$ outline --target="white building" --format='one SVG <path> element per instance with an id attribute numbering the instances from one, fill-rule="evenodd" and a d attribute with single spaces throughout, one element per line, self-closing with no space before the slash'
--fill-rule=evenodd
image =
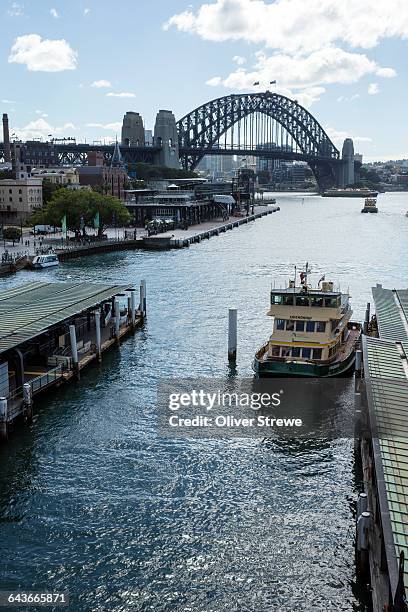
<path id="1" fill-rule="evenodd" d="M 80 186 L 79 174 L 77 168 L 71 167 L 57 167 L 55 168 L 33 168 L 31 171 L 32 176 L 38 178 L 45 179 L 54 184 L 66 187 L 79 188 Z"/>

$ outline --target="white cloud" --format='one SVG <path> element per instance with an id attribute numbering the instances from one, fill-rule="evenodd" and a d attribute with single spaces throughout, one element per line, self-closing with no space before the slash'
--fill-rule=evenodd
<path id="1" fill-rule="evenodd" d="M 15 2 L 13 2 L 7 12 L 8 15 L 12 17 L 19 17 L 24 15 L 24 11 L 22 6 Z"/>
<path id="2" fill-rule="evenodd" d="M 391 68 L 379 68 L 376 72 L 377 75 L 381 77 L 388 78 L 392 78 L 396 76 L 397 74 L 395 70 Z"/>
<path id="3" fill-rule="evenodd" d="M 86 127 L 103 129 L 109 131 L 113 131 L 115 132 L 121 130 L 122 126 L 122 122 L 113 122 L 111 123 L 104 124 L 100 123 L 90 123 L 86 124 Z"/>
<path id="4" fill-rule="evenodd" d="M 216 86 L 222 84 L 229 89 L 244 91 L 259 91 L 259 89 L 268 89 L 271 80 L 276 80 L 278 89 L 274 88 L 275 91 L 299 89 L 300 93 L 294 94 L 298 99 L 302 98 L 308 106 L 318 99 L 325 90 L 324 86 L 335 83 L 346 84 L 355 83 L 365 76 L 371 74 L 377 75 L 385 70 L 390 70 L 389 76 L 391 76 L 391 69 L 384 69 L 364 54 L 347 52 L 337 47 L 329 47 L 311 53 L 307 56 L 276 53 L 270 56 L 263 52 L 256 52 L 254 66 L 250 68 L 238 67 L 225 78 L 215 77 L 206 81 L 208 85 Z M 254 87 L 253 82 L 260 82 L 260 87 Z"/>
<path id="5" fill-rule="evenodd" d="M 360 94 L 356 93 L 357 94 L 353 94 L 350 96 L 340 96 L 337 98 L 337 102 L 348 102 L 353 101 L 359 98 L 360 98 Z"/>
<path id="6" fill-rule="evenodd" d="M 106 93 L 107 97 L 126 98 L 134 98 L 136 97 L 134 93 L 126 92 L 121 92 L 117 93 L 113 92 Z"/>
<path id="7" fill-rule="evenodd" d="M 29 71 L 36 71 L 55 72 L 75 69 L 77 62 L 77 54 L 64 39 L 56 40 L 42 39 L 38 34 L 28 34 L 16 38 L 10 52 L 8 62 L 13 63 L 24 64 Z"/>
<path id="8" fill-rule="evenodd" d="M 89 8 L 85 8 L 83 12 L 84 16 L 88 15 L 91 11 L 91 9 Z"/>
<path id="9" fill-rule="evenodd" d="M 219 76 L 215 76 L 206 81 L 206 84 L 210 86 L 217 86 L 221 84 L 222 80 L 223 79 Z"/>
<path id="10" fill-rule="evenodd" d="M 44 118 L 48 117 L 48 114 L 41 110 L 35 110 L 35 114 L 39 115 Z"/>
<path id="11" fill-rule="evenodd" d="M 1 102 L 4 104 L 14 104 L 14 102 L 10 100 L 6 99 L 2 99 Z"/>
<path id="12" fill-rule="evenodd" d="M 173 26 L 181 31 L 194 33 L 204 39 L 213 41 L 242 40 L 290 52 L 311 52 L 341 41 L 355 48 L 371 48 L 377 45 L 382 39 L 395 37 L 408 38 L 408 3 L 404 0 L 358 0 L 343 0 L 339 2 L 334 0 L 277 0 L 273 3 L 262 0 L 213 0 L 212 2 L 204 3 L 195 11 L 191 8 L 173 16 L 162 26 L 166 30 Z"/>
<path id="13" fill-rule="evenodd" d="M 344 139 L 348 138 L 352 138 L 355 143 L 368 143 L 372 142 L 372 138 L 363 136 L 353 135 L 346 131 L 339 131 L 332 128 L 328 127 L 325 131 L 337 147 L 341 149 Z"/>
<path id="14" fill-rule="evenodd" d="M 375 95 L 379 93 L 379 87 L 378 83 L 370 83 L 367 90 L 369 95 Z"/>
<path id="15" fill-rule="evenodd" d="M 51 8 L 50 11 L 50 15 L 54 18 L 59 18 L 59 15 L 56 9 L 55 8 Z"/>
<path id="16" fill-rule="evenodd" d="M 73 123 L 66 123 L 62 126 L 51 126 L 44 118 L 40 118 L 30 122 L 25 126 L 21 128 L 15 127 L 13 130 L 19 139 L 24 140 L 31 140 L 41 138 L 45 140 L 49 139 L 49 135 L 56 136 L 72 136 L 72 132 L 77 129 Z"/>
<path id="17" fill-rule="evenodd" d="M 237 65 L 241 65 L 245 64 L 247 60 L 246 59 L 245 57 L 237 55 L 236 54 L 233 58 L 233 60 Z"/>
<path id="18" fill-rule="evenodd" d="M 92 83 L 91 86 L 91 87 L 98 88 L 107 88 L 111 87 L 111 82 L 107 80 L 101 79 L 102 80 L 97 80 Z"/>

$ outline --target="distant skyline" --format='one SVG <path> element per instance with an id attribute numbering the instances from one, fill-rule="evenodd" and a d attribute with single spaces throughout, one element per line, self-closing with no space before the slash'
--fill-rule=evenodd
<path id="1" fill-rule="evenodd" d="M 230 93 L 270 89 L 296 99 L 315 116 L 339 148 L 345 136 L 353 138 L 356 152 L 362 153 L 365 161 L 408 158 L 408 129 L 406 120 L 408 4 L 405 0 L 341 0 L 210 0 L 206 2 L 183 0 L 154 0 L 149 3 L 125 0 L 115 3 L 104 0 L 44 0 L 2 1 L 0 7 L 1 30 L 0 45 L 0 110 L 9 114 L 11 132 L 23 139 L 74 136 L 79 141 L 113 140 L 120 135 L 123 114 L 131 109 L 143 115 L 146 129 L 152 129 L 158 109 L 172 109 L 177 119 L 208 100 Z"/>

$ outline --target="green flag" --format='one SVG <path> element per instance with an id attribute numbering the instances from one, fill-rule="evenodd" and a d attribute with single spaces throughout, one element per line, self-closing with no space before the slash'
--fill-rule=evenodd
<path id="1" fill-rule="evenodd" d="M 61 220 L 62 233 L 66 236 L 67 232 L 67 224 L 66 213 Z"/>
<path id="2" fill-rule="evenodd" d="M 100 218 L 99 211 L 97 211 L 94 218 L 94 227 L 95 229 L 99 229 L 100 225 Z"/>

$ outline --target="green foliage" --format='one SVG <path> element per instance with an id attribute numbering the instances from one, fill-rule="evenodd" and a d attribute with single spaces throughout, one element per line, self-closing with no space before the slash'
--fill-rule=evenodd
<path id="1" fill-rule="evenodd" d="M 0 170 L 0 180 L 9 179 L 11 179 L 15 178 L 12 170 Z"/>
<path id="2" fill-rule="evenodd" d="M 60 227 L 64 216 L 66 214 L 67 225 L 67 229 L 79 233 L 84 225 L 89 227 L 93 227 L 95 216 L 98 211 L 100 221 L 99 234 L 101 234 L 105 228 L 114 225 L 126 225 L 130 220 L 130 215 L 123 203 L 113 196 L 108 196 L 100 194 L 94 191 L 82 190 L 71 190 L 64 188 L 56 190 L 51 200 L 41 210 L 34 213 L 29 221 L 33 224 L 47 224 Z M 84 227 L 82 232 L 86 233 Z"/>
<path id="3" fill-rule="evenodd" d="M 164 166 L 158 166 L 139 162 L 141 163 L 129 164 L 128 168 L 129 172 L 135 171 L 137 180 L 162 179 L 191 178 L 195 178 L 198 176 L 195 172 L 178 169 L 169 168 Z"/>
<path id="4" fill-rule="evenodd" d="M 47 179 L 43 179 L 42 185 L 43 199 L 43 203 L 44 205 L 48 203 L 52 198 L 54 196 L 55 192 L 62 188 L 61 185 L 56 184 Z"/>
<path id="5" fill-rule="evenodd" d="M 360 169 L 360 176 L 361 180 L 365 181 L 365 182 L 373 184 L 377 184 L 381 182 L 381 178 L 380 177 L 376 171 L 372 169 L 368 169 L 363 166 Z"/>
<path id="6" fill-rule="evenodd" d="M 20 240 L 21 236 L 21 229 L 17 227 L 10 226 L 3 229 L 3 239 L 8 240 L 12 240 L 13 242 L 13 246 L 16 240 Z"/>

